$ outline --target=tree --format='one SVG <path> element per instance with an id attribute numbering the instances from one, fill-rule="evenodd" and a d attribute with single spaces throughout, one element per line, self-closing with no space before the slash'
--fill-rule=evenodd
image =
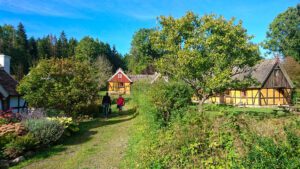
<path id="1" fill-rule="evenodd" d="M 57 52 L 57 56 L 60 58 L 64 58 L 68 57 L 68 40 L 64 31 L 62 31 L 56 45 L 57 49 L 56 48 Z"/>
<path id="2" fill-rule="evenodd" d="M 68 44 L 68 57 L 75 58 L 75 50 L 78 43 L 76 39 L 74 38 L 70 38 Z"/>
<path id="3" fill-rule="evenodd" d="M 80 41 L 77 46 L 75 52 L 75 57 L 80 60 L 84 60 L 93 61 L 98 57 L 100 52 L 99 53 L 100 47 L 99 42 L 88 36 L 87 36 L 80 40 Z"/>
<path id="4" fill-rule="evenodd" d="M 106 86 L 107 82 L 107 81 L 112 74 L 112 66 L 108 59 L 104 56 L 99 56 L 95 62 L 93 64 L 97 73 L 96 76 L 99 86 L 99 87 L 103 87 Z"/>
<path id="5" fill-rule="evenodd" d="M 14 46 L 14 51 L 12 55 L 11 54 L 12 60 L 12 71 L 16 76 L 17 80 L 20 80 L 29 70 L 29 66 L 28 61 L 29 55 L 27 50 L 28 48 L 28 44 L 26 32 L 23 24 L 21 23 L 19 23 L 16 32 L 16 40 Z"/>
<path id="6" fill-rule="evenodd" d="M 287 56 L 289 57 L 285 57 L 283 61 L 283 65 L 289 76 L 293 82 L 297 89 L 298 88 L 299 90 L 300 86 L 300 65 L 293 57 Z"/>
<path id="7" fill-rule="evenodd" d="M 298 4 L 297 7 L 291 7 L 289 8 L 284 12 L 278 15 L 269 26 L 269 30 L 267 33 L 267 38 L 263 46 L 273 52 L 278 52 L 285 56 L 291 56 L 297 60 L 299 63 L 300 61 L 300 4 Z"/>
<path id="8" fill-rule="evenodd" d="M 16 31 L 12 25 L 6 25 L 5 23 L 5 25 L 1 27 L 0 32 L 0 52 L 5 54 L 10 55 L 12 54 L 14 48 L 15 38 Z"/>
<path id="9" fill-rule="evenodd" d="M 51 56 L 51 51 L 52 47 L 50 41 L 49 36 L 45 36 L 47 37 L 44 37 L 40 39 L 37 40 L 38 57 L 39 59 L 43 59 L 50 58 Z"/>
<path id="10" fill-rule="evenodd" d="M 150 41 L 150 36 L 154 31 L 154 29 L 141 29 L 135 33 L 133 37 L 133 39 L 131 43 L 131 47 L 130 54 L 127 56 L 128 68 L 130 71 L 136 74 L 143 73 L 141 72 L 149 67 L 153 66 L 154 60 L 160 57 L 160 53 L 156 50 L 153 47 L 153 46 Z"/>
<path id="11" fill-rule="evenodd" d="M 36 64 L 38 60 L 38 53 L 37 44 L 36 40 L 32 37 L 28 40 L 28 50 L 30 57 L 28 61 L 29 63 L 29 67 L 30 67 Z"/>
<path id="12" fill-rule="evenodd" d="M 88 61 L 74 61 L 71 59 L 57 59 L 54 58 L 46 60 L 41 60 L 37 66 L 31 69 L 30 73 L 21 80 L 17 90 L 23 95 L 24 99 L 28 102 L 30 106 L 38 108 L 40 107 L 42 108 L 59 110 L 64 111 L 68 115 L 76 116 L 80 113 L 82 109 L 88 105 L 93 104 L 96 100 L 98 88 L 98 82 L 96 77 L 95 79 L 95 71 Z"/>
<path id="13" fill-rule="evenodd" d="M 186 15 L 178 19 L 171 17 L 160 17 L 160 28 L 151 35 L 151 43 L 157 50 L 162 52 L 163 56 L 157 61 L 156 65 L 160 72 L 168 75 L 169 77 L 182 80 L 194 90 L 196 96 L 200 99 L 199 104 L 199 111 L 202 112 L 202 105 L 211 95 L 222 92 L 227 88 L 242 83 L 234 79 L 233 76 L 243 72 L 246 66 L 252 66 L 260 59 L 257 45 L 252 44 L 250 40 L 253 36 L 248 36 L 240 21 L 237 25 L 234 19 L 228 21 L 221 17 L 217 17 L 214 15 L 205 15 L 201 18 L 189 11 Z"/>

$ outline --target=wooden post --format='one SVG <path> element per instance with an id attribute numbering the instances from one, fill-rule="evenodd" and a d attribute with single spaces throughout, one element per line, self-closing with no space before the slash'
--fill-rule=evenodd
<path id="1" fill-rule="evenodd" d="M 259 106 L 261 106 L 261 89 L 258 90 L 259 98 Z"/>

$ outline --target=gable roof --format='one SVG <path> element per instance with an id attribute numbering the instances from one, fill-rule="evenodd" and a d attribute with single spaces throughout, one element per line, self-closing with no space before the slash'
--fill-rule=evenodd
<path id="1" fill-rule="evenodd" d="M 119 68 L 114 75 L 109 78 L 108 81 L 109 82 L 116 81 L 116 80 L 115 76 L 119 74 L 120 72 L 123 76 L 124 74 L 125 79 L 122 77 L 122 80 L 128 80 L 126 81 L 133 82 L 124 72 L 121 68 Z"/>
<path id="2" fill-rule="evenodd" d="M 16 90 L 18 83 L 15 79 L 14 80 L 12 76 L 10 76 L 1 66 L 0 71 L 0 85 L 1 85 L 0 89 L 1 89 L 0 91 L 3 96 L 11 95 L 12 96 L 17 96 L 19 95 L 17 91 Z"/>
<path id="3" fill-rule="evenodd" d="M 155 79 L 158 75 L 158 73 L 154 73 L 156 74 L 147 75 L 149 74 L 143 74 L 133 75 L 129 75 L 130 79 L 134 82 L 143 80 L 147 81 L 151 81 Z"/>
<path id="4" fill-rule="evenodd" d="M 257 64 L 254 66 L 250 68 L 246 68 L 248 69 L 244 72 L 234 76 L 233 78 L 238 80 L 242 80 L 246 78 L 246 77 L 250 77 L 253 79 L 257 80 L 257 81 L 259 84 L 259 86 L 250 86 L 253 87 L 262 87 L 268 79 L 273 70 L 276 66 L 277 65 L 279 65 L 280 68 L 288 82 L 291 87 L 293 87 L 293 84 L 285 70 L 281 64 L 280 65 L 279 59 L 275 58 L 276 59 L 270 59 L 262 60 Z"/>

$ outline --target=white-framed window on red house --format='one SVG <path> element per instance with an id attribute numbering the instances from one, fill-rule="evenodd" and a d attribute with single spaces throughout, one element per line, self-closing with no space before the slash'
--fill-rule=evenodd
<path id="1" fill-rule="evenodd" d="M 122 78 L 122 74 L 120 72 L 118 75 L 119 80 L 120 79 Z"/>

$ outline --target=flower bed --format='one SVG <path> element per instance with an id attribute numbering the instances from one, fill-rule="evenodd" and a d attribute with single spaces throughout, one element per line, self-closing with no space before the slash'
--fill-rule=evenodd
<path id="1" fill-rule="evenodd" d="M 30 151 L 36 151 L 40 148 L 47 146 L 46 147 L 56 142 L 60 139 L 63 139 L 62 135 L 66 136 L 71 136 L 71 134 L 79 130 L 78 125 L 72 118 L 68 117 L 46 117 L 44 112 L 40 109 L 36 109 L 28 113 L 18 114 L 11 111 L 0 112 L 0 159 L 3 159 L 14 161 L 15 158 L 19 158 L 27 152 Z"/>

